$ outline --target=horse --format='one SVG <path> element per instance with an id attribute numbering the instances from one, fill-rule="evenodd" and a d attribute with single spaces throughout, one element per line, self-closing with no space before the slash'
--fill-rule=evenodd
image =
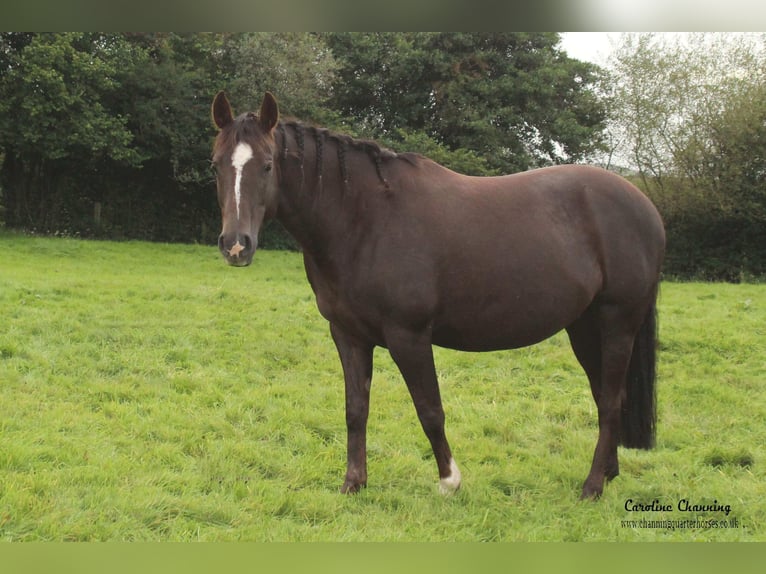
<path id="1" fill-rule="evenodd" d="M 395 153 L 376 144 L 281 116 L 275 96 L 266 91 L 259 110 L 235 116 L 223 90 L 214 97 L 211 112 L 217 131 L 212 156 L 223 223 L 217 246 L 228 265 L 242 267 L 251 264 L 263 223 L 275 217 L 299 244 L 319 312 L 326 319 L 344 372 L 348 463 L 341 493 L 354 493 L 367 486 L 366 435 L 375 346 L 387 349 L 402 375 L 436 460 L 440 491 L 448 495 L 461 487 L 461 474 L 445 434 L 445 418 L 433 355 L 433 346 L 473 352 L 513 349 L 536 344 L 564 330 L 589 382 L 598 415 L 598 436 L 590 470 L 582 486 L 581 499 L 597 499 L 607 482 L 619 474 L 617 447 L 648 449 L 654 446 L 656 423 L 656 304 L 666 237 L 661 217 L 649 199 L 626 179 L 604 169 L 585 165 L 557 165 L 504 176 L 476 177 L 461 175 L 415 153 Z"/>

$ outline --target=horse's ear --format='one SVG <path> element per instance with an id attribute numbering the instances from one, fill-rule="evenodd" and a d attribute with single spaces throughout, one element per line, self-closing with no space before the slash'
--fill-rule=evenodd
<path id="1" fill-rule="evenodd" d="M 215 124 L 221 130 L 233 121 L 233 113 L 229 102 L 224 92 L 225 91 L 219 91 L 216 95 L 213 102 L 211 110 L 212 117 Z"/>
<path id="2" fill-rule="evenodd" d="M 276 127 L 279 117 L 278 105 L 276 99 L 270 92 L 266 92 L 261 105 L 259 116 L 259 120 L 262 128 L 267 132 L 271 132 Z"/>

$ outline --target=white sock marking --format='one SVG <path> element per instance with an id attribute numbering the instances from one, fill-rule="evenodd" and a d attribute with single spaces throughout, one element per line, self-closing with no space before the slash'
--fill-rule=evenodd
<path id="1" fill-rule="evenodd" d="M 455 461 L 451 457 L 450 462 L 450 475 L 444 478 L 441 478 L 439 488 L 441 494 L 447 495 L 452 494 L 458 490 L 461 484 L 461 473 Z"/>
<path id="2" fill-rule="evenodd" d="M 242 173 L 244 166 L 253 156 L 252 147 L 248 144 L 240 141 L 232 154 L 232 165 L 235 169 L 236 174 L 235 181 L 235 187 L 234 189 L 237 213 L 238 221 L 240 217 L 241 183 Z"/>

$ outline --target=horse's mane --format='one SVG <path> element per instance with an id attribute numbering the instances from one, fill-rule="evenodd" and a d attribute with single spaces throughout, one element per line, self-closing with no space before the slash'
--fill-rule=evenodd
<path id="1" fill-rule="evenodd" d="M 305 142 L 307 137 L 313 138 L 316 152 L 315 160 L 318 177 L 323 175 L 323 161 L 326 143 L 333 143 L 336 150 L 342 181 L 347 182 L 349 178 L 349 171 L 346 157 L 349 150 L 360 151 L 370 158 L 380 181 L 387 187 L 388 183 L 383 173 L 383 165 L 395 160 L 403 160 L 414 166 L 424 157 L 419 154 L 410 152 L 398 153 L 382 146 L 373 140 L 356 138 L 321 127 L 306 123 L 294 118 L 282 118 L 276 128 L 281 140 L 279 154 L 282 161 L 287 158 L 288 153 L 297 152 L 301 162 L 305 160 Z M 258 117 L 255 113 L 249 112 L 236 117 L 231 127 L 221 131 L 216 139 L 213 152 L 214 158 L 224 150 L 233 148 L 237 142 L 257 140 L 263 133 L 257 121 Z M 297 145 L 297 150 L 289 149 L 287 133 L 290 132 Z"/>
<path id="2" fill-rule="evenodd" d="M 388 183 L 383 174 L 383 165 L 393 160 L 403 160 L 413 165 L 423 156 L 413 153 L 398 153 L 383 147 L 373 140 L 356 138 L 324 128 L 305 123 L 293 118 L 282 119 L 277 128 L 281 132 L 283 142 L 287 141 L 286 132 L 289 128 L 297 142 L 299 155 L 302 161 L 304 157 L 305 136 L 313 137 L 315 143 L 317 172 L 320 178 L 323 170 L 323 155 L 326 142 L 331 142 L 335 144 L 341 172 L 341 178 L 344 182 L 348 181 L 349 175 L 346 157 L 348 150 L 354 150 L 363 152 L 372 160 L 379 180 L 388 188 Z M 288 151 L 285 145 L 281 152 L 284 160 Z"/>
<path id="3" fill-rule="evenodd" d="M 287 118 L 280 121 L 277 128 L 284 143 L 281 152 L 282 159 L 286 158 L 288 152 L 286 132 L 290 130 L 297 143 L 299 157 L 303 162 L 305 149 L 305 140 L 307 136 L 313 138 L 315 144 L 317 172 L 321 178 L 323 170 L 323 156 L 326 142 L 331 142 L 335 144 L 341 172 L 341 177 L 344 182 L 348 181 L 349 174 L 346 160 L 347 150 L 355 150 L 366 154 L 372 161 L 375 167 L 377 176 L 384 185 L 389 185 L 383 174 L 383 164 L 393 160 L 403 160 L 413 165 L 423 157 L 415 153 L 398 153 L 382 146 L 373 140 L 356 138 L 324 128 L 309 124 L 293 118 Z"/>

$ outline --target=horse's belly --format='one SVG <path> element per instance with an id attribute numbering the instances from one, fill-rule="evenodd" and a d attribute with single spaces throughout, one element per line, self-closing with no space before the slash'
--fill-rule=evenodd
<path id="1" fill-rule="evenodd" d="M 567 326 L 565 321 L 553 321 L 521 322 L 511 319 L 504 321 L 496 319 L 484 319 L 476 316 L 473 320 L 461 323 L 451 322 L 435 327 L 433 333 L 433 343 L 438 346 L 457 350 L 482 352 L 518 348 L 535 344 L 552 336 Z"/>
<path id="2" fill-rule="evenodd" d="M 439 346 L 466 351 L 489 351 L 525 347 L 549 338 L 568 326 L 581 316 L 594 299 L 596 286 L 589 287 L 582 283 L 564 282 L 565 288 L 527 289 L 515 291 L 511 288 L 504 292 L 480 299 L 462 298 L 445 302 L 433 323 L 433 343 Z"/>

